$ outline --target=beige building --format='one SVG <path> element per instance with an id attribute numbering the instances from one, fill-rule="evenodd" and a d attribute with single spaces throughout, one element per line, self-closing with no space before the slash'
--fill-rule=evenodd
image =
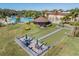
<path id="1" fill-rule="evenodd" d="M 61 18 L 65 16 L 65 15 L 69 13 L 67 12 L 60 12 L 56 11 L 58 12 L 52 12 L 48 13 L 48 20 L 52 22 L 53 23 L 59 24 L 61 22 Z"/>

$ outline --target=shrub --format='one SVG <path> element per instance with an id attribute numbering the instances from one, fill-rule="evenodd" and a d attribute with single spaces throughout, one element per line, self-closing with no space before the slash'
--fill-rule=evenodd
<path id="1" fill-rule="evenodd" d="M 2 23 L 0 23 L 0 27 L 6 26 Z"/>
<path id="2" fill-rule="evenodd" d="M 69 24 L 73 26 L 79 26 L 79 22 L 70 22 Z"/>

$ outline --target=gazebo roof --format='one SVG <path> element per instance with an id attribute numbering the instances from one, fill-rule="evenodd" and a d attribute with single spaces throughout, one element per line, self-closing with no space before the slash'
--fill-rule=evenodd
<path id="1" fill-rule="evenodd" d="M 39 17 L 35 19 L 34 18 L 34 22 L 48 22 L 48 19 L 44 18 L 46 17 L 41 16 Z"/>

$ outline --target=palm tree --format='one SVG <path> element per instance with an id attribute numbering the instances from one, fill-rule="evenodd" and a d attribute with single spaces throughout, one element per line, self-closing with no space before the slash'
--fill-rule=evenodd
<path id="1" fill-rule="evenodd" d="M 67 23 L 72 19 L 68 16 L 70 15 L 67 15 L 62 18 L 61 19 L 62 22 Z"/>
<path id="2" fill-rule="evenodd" d="M 76 17 L 78 17 L 79 13 L 79 9 L 77 8 L 73 9 L 72 10 L 71 8 L 70 13 L 72 20 L 76 21 Z"/>
<path id="3" fill-rule="evenodd" d="M 75 22 L 77 21 L 76 18 L 77 16 L 78 18 L 79 13 L 79 9 L 77 8 L 73 9 L 71 9 L 70 12 L 71 19 L 74 20 L 73 25 L 74 26 L 72 31 L 72 35 L 75 36 L 79 35 L 79 31 L 77 30 L 79 30 L 78 25 L 79 27 L 79 22 Z"/>
<path id="4" fill-rule="evenodd" d="M 73 26 L 73 30 L 72 30 L 70 35 L 75 36 L 73 37 L 78 36 L 79 36 L 79 22 L 77 22 L 73 24 L 74 28 Z"/>

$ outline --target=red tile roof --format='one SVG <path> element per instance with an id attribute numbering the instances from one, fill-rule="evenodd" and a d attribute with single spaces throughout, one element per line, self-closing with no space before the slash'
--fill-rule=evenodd
<path id="1" fill-rule="evenodd" d="M 50 12 L 52 13 L 48 13 L 48 15 L 61 15 L 63 16 L 69 13 L 59 12 Z"/>

